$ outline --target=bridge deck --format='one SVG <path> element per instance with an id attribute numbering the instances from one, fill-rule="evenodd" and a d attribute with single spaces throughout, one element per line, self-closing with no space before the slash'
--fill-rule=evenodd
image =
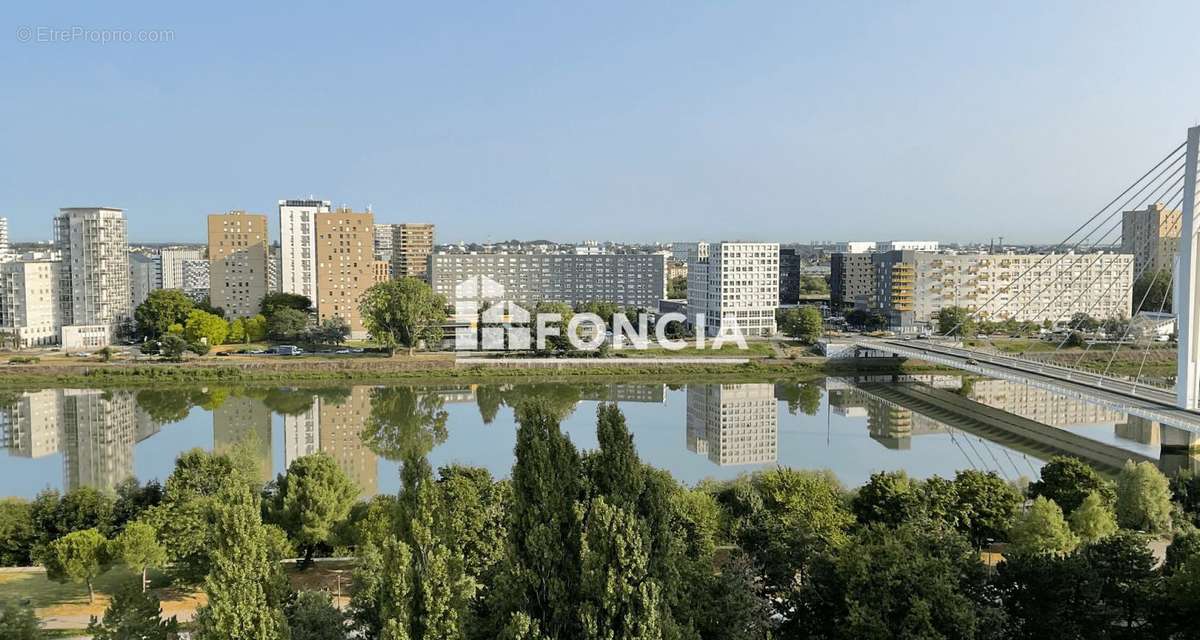
<path id="1" fill-rule="evenodd" d="M 992 377 L 1027 383 L 1058 393 L 1108 407 L 1196 433 L 1200 433 L 1200 413 L 1181 409 L 1175 406 L 1175 397 L 1173 393 L 1133 382 L 1045 363 L 1033 362 L 1014 357 L 983 353 L 924 340 L 897 340 L 862 337 L 855 342 L 861 347 L 943 365 Z"/>

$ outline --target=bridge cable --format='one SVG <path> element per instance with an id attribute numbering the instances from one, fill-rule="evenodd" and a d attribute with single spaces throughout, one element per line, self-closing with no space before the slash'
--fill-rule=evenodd
<path id="1" fill-rule="evenodd" d="M 1131 185 L 1130 185 L 1115 198 L 1094 214 L 1059 243 L 1050 249 L 1050 253 L 1045 253 L 1039 258 L 1037 262 L 1032 264 L 1019 274 L 1014 281 L 1019 281 L 1034 269 L 1036 269 L 1059 249 L 1066 245 L 1078 234 L 1088 227 L 1115 204 L 1125 197 L 1154 172 L 1158 171 L 1158 174 L 1153 177 L 1150 182 L 1144 185 L 1128 198 L 1126 202 L 1104 218 L 1100 225 L 1104 225 L 1108 221 L 1121 210 L 1127 209 L 1132 202 L 1148 189 L 1167 172 L 1178 163 L 1181 167 L 1176 169 L 1176 172 L 1182 171 L 1182 166 L 1187 162 L 1180 162 L 1186 155 L 1175 156 L 1179 154 L 1186 144 L 1185 142 L 1173 150 L 1155 165 Z M 972 318 L 987 307 L 1001 294 L 1002 288 L 995 293 L 974 311 L 968 314 L 967 319 Z M 1086 234 L 1084 238 L 1079 239 L 1072 247 L 1072 251 L 1086 240 L 1094 233 L 1094 229 Z M 942 335 L 950 335 L 962 325 L 963 320 L 948 330 L 942 330 Z M 1061 262 L 1063 257 L 1070 254 L 1062 252 L 1057 262 Z M 1019 293 L 1024 293 L 1025 289 L 1019 289 Z M 1172 178 L 1176 174 L 1172 173 Z"/>
<path id="2" fill-rule="evenodd" d="M 1136 198 L 1148 188 L 1150 184 L 1157 180 L 1187 154 L 1180 155 L 1180 158 L 1175 158 L 1186 146 L 1186 142 L 1181 144 L 1165 156 L 1149 170 L 1130 185 L 1116 197 L 1099 210 L 1070 234 L 1051 249 L 1051 253 L 1043 254 L 1040 259 L 1016 277 L 1017 282 L 1031 271 L 1036 268 L 1054 252 L 1066 245 L 1074 237 L 1089 226 L 1106 211 L 1132 191 L 1148 177 L 1159 171 L 1150 182 L 1142 186 L 1126 203 L 1117 209 L 1118 212 L 1128 206 L 1128 202 Z M 993 301 L 1000 294 L 998 290 L 995 294 L 973 312 L 968 314 L 968 318 L 972 318 Z M 962 325 L 961 321 L 949 330 L 941 332 L 946 335 L 951 334 Z M 1107 222 L 1116 212 L 1110 214 L 1105 218 Z M 1076 242 L 1076 247 L 1083 241 Z M 1084 239 L 1091 236 L 1090 232 Z"/>
<path id="3" fill-rule="evenodd" d="M 1105 298 L 1107 294 L 1117 283 L 1118 279 L 1114 278 L 1104 290 L 1096 297 L 1079 318 L 1073 318 L 1068 324 L 1066 333 L 1051 355 L 1057 354 L 1070 338 L 1073 331 L 1078 329 L 1091 313 L 1094 308 Z M 1130 281 L 1130 291 L 1131 295 L 1133 285 L 1146 271 L 1149 267 L 1148 261 L 1136 271 Z M 1177 191 L 1167 202 L 1167 210 L 1174 210 L 1176 200 L 1182 201 L 1182 185 Z M 1088 293 L 1091 289 L 1082 289 L 1069 306 L 1074 307 L 1084 295 Z M 1092 282 L 1098 281 L 1112 267 L 1110 262 Z M 1120 276 L 1134 264 L 1131 260 L 1122 270 Z"/>
<path id="4" fill-rule="evenodd" d="M 1124 210 L 1128 210 L 1134 199 L 1150 186 L 1147 184 L 1136 194 L 1124 203 L 1121 207 L 1109 214 L 1101 224 L 1073 246 L 1071 251 L 1079 247 L 1083 240 L 1087 239 L 1105 223 L 1119 212 Z M 1069 252 L 1067 253 L 1059 254 L 1058 260 L 1039 275 L 1045 275 L 1051 273 L 1053 269 L 1057 268 L 1059 264 L 1069 256 L 1076 255 L 1080 256 L 1071 262 L 1070 268 L 1074 269 L 1077 264 L 1084 254 L 1076 254 Z M 1123 222 L 1120 218 L 1114 223 L 1104 235 L 1096 239 L 1088 249 L 1090 251 L 1101 245 L 1110 235 L 1119 229 Z M 1023 312 L 1035 298 L 1039 298 L 1050 288 L 1052 283 L 1046 282 L 1041 290 L 1036 291 L 1036 296 L 1031 297 L 1027 297 L 1026 301 L 1016 312 L 1008 317 L 1013 317 Z M 1157 197 L 1153 198 L 1156 201 L 1160 201 L 1162 196 L 1170 189 L 1183 180 L 1183 176 L 1181 174 L 1177 180 L 1172 184 L 1163 188 Z M 1180 166 L 1165 180 L 1158 185 L 1165 185 L 1166 181 L 1172 179 L 1177 174 L 1182 172 L 1184 163 L 1180 163 Z M 1016 298 L 1021 297 L 1028 293 L 1033 284 L 1032 282 L 1025 287 L 1019 290 Z M 1138 204 L 1133 206 L 1133 209 L 1137 209 L 1148 202 L 1151 198 L 1143 198 Z M 1009 303 L 1005 303 L 999 311 L 1003 311 L 1007 309 Z M 1093 262 L 1098 262 L 1104 254 L 1103 253 Z M 1028 270 L 1019 276 L 1018 280 L 1028 272 Z M 984 307 L 979 307 L 976 312 L 982 311 Z M 1048 304 L 1039 314 L 1048 309 Z M 990 298 L 983 306 L 990 304 Z M 1082 277 L 1082 273 L 1077 278 Z M 994 295 L 999 295 L 999 291 Z M 1052 254 L 1046 254 L 1047 257 Z M 1058 284 L 1057 281 L 1052 284 Z M 1167 171 L 1164 168 L 1163 172 Z M 1160 176 L 1156 176 L 1156 179 Z"/>

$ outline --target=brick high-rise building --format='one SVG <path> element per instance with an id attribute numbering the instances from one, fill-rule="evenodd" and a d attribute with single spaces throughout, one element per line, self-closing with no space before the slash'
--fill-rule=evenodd
<path id="1" fill-rule="evenodd" d="M 315 214 L 316 236 L 317 297 L 315 304 L 320 322 L 337 316 L 345 319 L 350 326 L 352 336 L 356 338 L 367 337 L 358 308 L 361 295 L 376 282 L 374 251 L 374 226 L 372 213 L 353 212 L 349 209 L 339 209 L 329 213 Z"/>
<path id="2" fill-rule="evenodd" d="M 268 290 L 268 267 L 267 216 L 260 214 L 247 213 L 243 211 L 232 211 L 225 214 L 213 214 L 208 216 L 208 252 L 210 260 L 210 300 L 212 305 L 223 309 L 228 318 L 248 317 L 259 313 L 261 302 Z"/>
<path id="3" fill-rule="evenodd" d="M 429 258 L 433 251 L 435 231 L 435 225 L 426 223 L 401 223 L 392 225 L 392 274 L 393 278 L 417 277 L 429 282 Z"/>

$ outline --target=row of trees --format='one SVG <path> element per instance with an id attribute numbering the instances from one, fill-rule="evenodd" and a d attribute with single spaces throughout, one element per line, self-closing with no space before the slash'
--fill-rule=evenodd
<path id="1" fill-rule="evenodd" d="M 225 344 L 245 344 L 268 339 L 323 344 L 341 344 L 349 337 L 350 327 L 343 318 L 327 319 L 316 325 L 312 321 L 311 301 L 305 296 L 283 293 L 268 294 L 261 302 L 261 313 L 249 317 L 226 320 L 221 310 L 197 303 L 178 290 L 154 290 L 135 312 L 137 332 L 144 339 L 143 352 L 161 355 L 168 360 L 179 360 L 187 349 L 202 355 L 214 346 Z"/>
<path id="2" fill-rule="evenodd" d="M 209 600 L 196 619 L 197 637 L 208 638 L 694 638 L 880 638 L 1185 637 L 1200 606 L 1200 540 L 1192 527 L 1200 517 L 1200 483 L 1186 473 L 1171 485 L 1152 464 L 1128 465 L 1112 483 L 1074 458 L 1053 458 L 1024 493 L 991 473 L 964 470 L 951 479 L 912 480 L 902 473 L 878 473 L 854 493 L 845 491 L 830 473 L 781 468 L 690 488 L 640 461 L 626 419 L 614 405 L 602 404 L 596 414 L 597 450 L 580 452 L 558 426 L 575 406 L 547 391 L 514 402 L 520 424 L 510 480 L 496 480 L 484 469 L 460 466 L 431 470 L 425 455 L 444 435 L 446 415 L 440 405 L 406 388 L 377 391 L 363 439 L 381 454 L 402 460 L 400 493 L 356 503 L 355 490 L 332 459 L 322 453 L 298 459 L 274 482 L 261 487 L 248 444 L 225 455 L 195 451 L 182 455 L 161 490 L 133 485 L 120 500 L 69 494 L 39 508 L 39 526 L 59 526 L 35 553 L 57 579 L 84 582 L 117 558 L 135 568 L 165 562 L 178 583 L 202 583 Z M 315 556 L 345 550 L 358 556 L 349 616 L 343 617 L 325 595 L 291 592 L 277 561 L 300 552 L 303 566 Z M 134 618 L 163 629 L 171 622 L 119 610 L 154 611 L 156 603 L 134 595 L 132 585 L 97 625 Z M 1148 536 L 1174 533 L 1166 564 L 1157 567 L 1147 546 Z M 979 548 L 1006 541 L 1005 558 L 994 571 L 980 561 Z M 160 545 L 164 554 L 129 554 Z"/>

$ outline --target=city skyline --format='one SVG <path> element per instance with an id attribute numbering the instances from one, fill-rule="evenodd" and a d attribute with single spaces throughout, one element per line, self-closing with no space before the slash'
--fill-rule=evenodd
<path id="1" fill-rule="evenodd" d="M 1032 6 L 860 5 L 775 4 L 756 7 L 611 5 L 566 11 L 552 5 L 474 6 L 470 22 L 448 8 L 369 6 L 349 8 L 212 6 L 17 6 L 8 11 L 0 57 L 9 92 L 0 107 L 7 142 L 20 151 L 0 167 L 13 239 L 45 239 L 46 219 L 62 206 L 102 204 L 126 210 L 134 242 L 202 241 L 202 216 L 233 209 L 269 212 L 276 199 L 311 193 L 357 209 L 370 204 L 380 222 L 418 220 L 438 225 L 443 243 L 543 237 L 564 242 L 596 238 L 668 242 L 681 220 L 711 220 L 710 238 L 801 241 L 852 237 L 867 226 L 881 237 L 934 236 L 949 242 L 1003 236 L 1015 242 L 1049 242 L 1113 195 L 1136 169 L 1174 145 L 1179 127 L 1195 122 L 1200 88 L 1178 81 L 1180 70 L 1161 61 L 1194 59 L 1194 39 L 1158 38 L 1154 47 L 1119 47 L 1112 44 L 1153 37 L 1200 16 L 1200 6 L 1165 2 L 1150 16 L 1135 6 L 1086 6 L 1059 1 Z M 170 32 L 168 42 L 39 42 L 38 30 L 73 26 Z M 319 26 L 325 47 L 281 47 L 273 34 L 303 33 Z M 105 163 L 69 149 L 103 149 Z M 313 153 L 278 153 L 301 144 Z"/>

